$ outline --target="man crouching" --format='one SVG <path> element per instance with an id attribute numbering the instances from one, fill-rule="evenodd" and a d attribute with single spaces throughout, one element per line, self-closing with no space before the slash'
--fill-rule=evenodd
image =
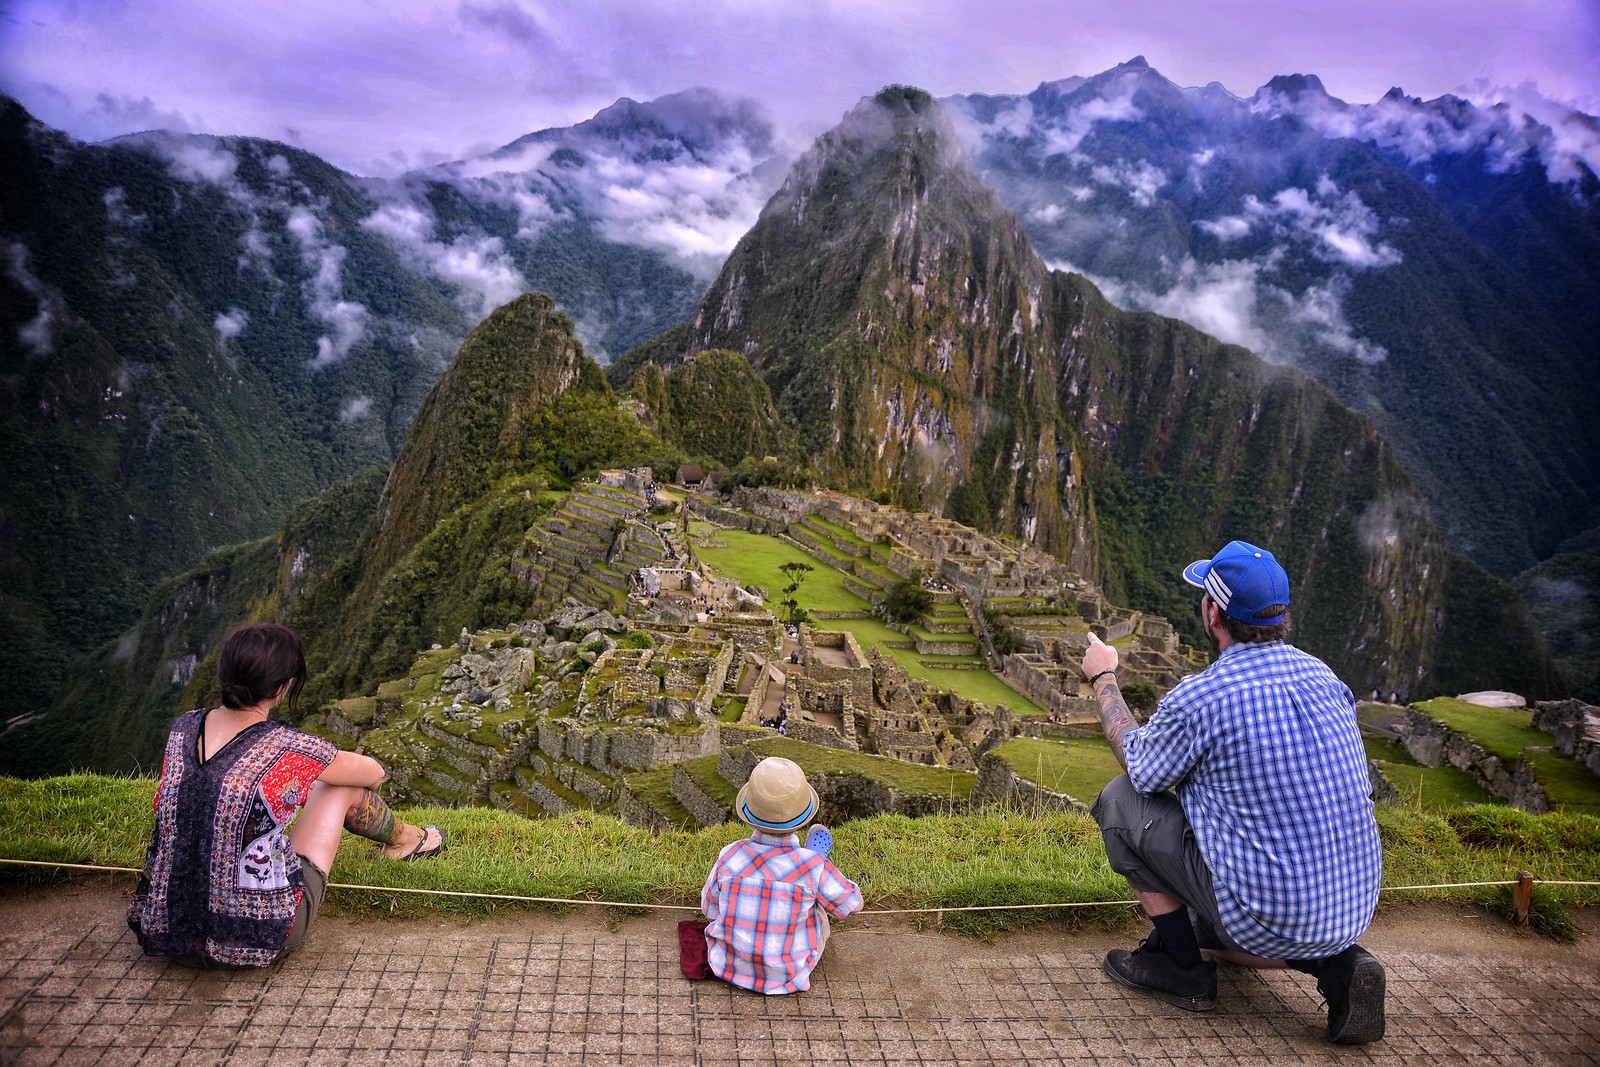
<path id="1" fill-rule="evenodd" d="M 1172 689 L 1143 727 L 1137 725 L 1116 684 L 1117 652 L 1091 633 L 1082 668 L 1096 695 L 1106 736 L 1126 772 L 1108 785 L 1092 806 L 1112 868 L 1128 880 L 1155 929 L 1135 951 L 1113 950 L 1103 962 L 1106 973 L 1121 984 L 1190 1011 L 1213 1008 L 1217 989 L 1214 959 L 1257 968 L 1291 968 L 1313 976 L 1328 1006 L 1327 1038 L 1353 1045 L 1378 1040 L 1384 1033 L 1385 974 L 1379 961 L 1355 942 L 1372 920 L 1380 884 L 1382 858 L 1366 760 L 1351 692 L 1322 661 L 1283 642 L 1290 624 L 1288 576 L 1270 552 L 1235 540 L 1210 560 L 1196 561 L 1183 571 L 1184 580 L 1204 590 L 1200 616 L 1217 661 Z"/>
<path id="2" fill-rule="evenodd" d="M 733 984 L 769 995 L 807 990 L 830 933 L 829 915 L 842 919 L 863 906 L 861 892 L 826 858 L 833 839 L 826 826 L 814 826 L 803 849 L 796 833 L 813 820 L 820 807 L 817 794 L 796 762 L 780 757 L 767 757 L 757 764 L 735 801 L 737 817 L 755 829 L 751 836 L 723 848 L 702 890 L 702 911 L 712 921 L 706 930 L 708 965 L 713 974 Z"/>

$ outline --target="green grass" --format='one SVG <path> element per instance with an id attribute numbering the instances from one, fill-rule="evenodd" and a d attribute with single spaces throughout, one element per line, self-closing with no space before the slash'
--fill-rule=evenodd
<path id="1" fill-rule="evenodd" d="M 1535 775 L 1553 808 L 1600 816 L 1600 779 L 1575 760 L 1556 751 L 1534 751 L 1525 752 L 1522 758 L 1533 765 Z"/>
<path id="2" fill-rule="evenodd" d="M 864 539 L 847 528 L 843 526 L 817 516 L 810 516 L 807 520 L 809 524 L 821 529 L 847 543 L 860 547 L 871 549 L 876 545 Z M 886 548 L 888 546 L 877 546 Z"/>
<path id="3" fill-rule="evenodd" d="M 1542 746 L 1552 743 L 1551 736 L 1531 727 L 1531 713 L 1525 709 L 1508 709 L 1485 707 L 1449 698 L 1437 698 L 1414 705 L 1416 709 L 1429 717 L 1443 722 L 1453 730 L 1471 738 L 1487 752 L 1509 762 L 1516 759 L 1528 746 Z"/>
<path id="4" fill-rule="evenodd" d="M 789 562 L 805 562 L 816 568 L 807 575 L 796 597 L 805 609 L 819 611 L 853 611 L 870 609 L 870 604 L 842 587 L 842 572 L 832 570 L 798 548 L 777 538 L 731 529 L 717 531 L 726 547 L 696 549 L 696 554 L 719 574 L 736 576 L 742 584 L 760 585 L 768 594 L 767 609 L 780 610 L 778 599 L 787 579 L 778 568 Z M 991 706 L 1004 704 L 1017 714 L 1045 714 L 1043 709 L 988 671 L 942 671 L 925 667 L 918 660 L 939 657 L 919 657 L 913 649 L 892 649 L 886 642 L 905 642 L 911 639 L 891 629 L 876 618 L 818 620 L 817 629 L 850 631 L 865 652 L 872 644 L 881 644 L 912 676 L 936 688 Z M 711 527 L 700 522 L 694 528 L 707 530 Z M 945 635 L 960 640 L 962 634 Z"/>
<path id="5" fill-rule="evenodd" d="M 1528 761 L 1552 806 L 1600 814 L 1600 779 L 1574 760 L 1551 749 L 1553 737 L 1531 726 L 1531 712 L 1525 709 L 1490 708 L 1448 698 L 1437 698 L 1415 705 L 1416 709 L 1470 738 L 1491 755 L 1497 756 L 1509 766 L 1520 758 Z"/>
<path id="6" fill-rule="evenodd" d="M 1503 800 L 1488 792 L 1468 773 L 1452 767 L 1429 768 L 1418 764 L 1399 742 L 1365 736 L 1363 740 L 1368 758 L 1376 762 L 1381 772 L 1400 795 L 1402 805 L 1418 811 L 1439 811 L 1471 804 L 1504 804 Z"/>
<path id="7" fill-rule="evenodd" d="M 630 775 L 625 778 L 625 784 L 642 800 L 682 830 L 696 826 L 694 818 L 684 806 L 671 793 L 672 774 L 670 765 Z"/>
<path id="8" fill-rule="evenodd" d="M 1106 741 L 1096 738 L 1041 739 L 1017 737 L 992 750 L 1014 773 L 1052 791 L 1065 793 L 1085 803 L 1091 803 L 1108 782 L 1122 773 L 1122 769 Z"/>
<path id="9" fill-rule="evenodd" d="M 689 760 L 678 764 L 696 785 L 697 785 L 713 799 L 731 809 L 736 801 L 737 790 L 717 773 L 718 755 L 714 754 Z"/>
<path id="10" fill-rule="evenodd" d="M 829 611 L 851 611 L 868 610 L 872 605 L 842 587 L 840 572 L 830 569 L 796 546 L 772 537 L 729 528 L 718 532 L 718 538 L 726 543 L 725 547 L 713 548 L 696 547 L 696 556 L 716 569 L 717 574 L 734 575 L 744 584 L 758 585 L 769 595 L 766 604 L 769 610 L 780 610 L 781 590 L 789 583 L 779 567 L 795 561 L 816 568 L 805 576 L 796 598 L 806 610 Z M 697 523 L 695 529 L 709 528 Z"/>
<path id="11" fill-rule="evenodd" d="M 419 808 L 399 812 L 409 822 L 438 824 L 450 833 L 449 851 L 426 864 L 402 864 L 380 858 L 372 844 L 347 836 L 331 876 L 336 883 L 606 900 L 692 904 L 719 849 L 746 832 L 736 824 L 656 835 L 591 812 L 534 820 L 490 809 Z M 868 907 L 950 907 L 973 904 L 1128 900 L 1128 886 L 1107 868 L 1098 830 L 1086 814 L 993 814 L 915 819 L 884 815 L 835 826 L 834 860 L 862 886 Z M 1500 807 L 1477 807 L 1434 813 L 1380 807 L 1378 817 L 1385 855 L 1386 886 L 1510 880 L 1523 868 L 1542 880 L 1600 881 L 1600 818 L 1571 812 L 1539 816 Z M 38 780 L 0 779 L 0 852 L 5 858 L 140 867 L 150 827 L 154 779 L 77 776 Z M 333 889 L 327 902 L 345 912 L 415 915 L 438 911 L 478 914 L 513 905 L 472 899 L 395 896 L 375 891 Z M 1541 886 L 1536 920 L 1558 935 L 1569 932 L 1559 908 L 1600 904 L 1600 887 Z M 1506 910 L 1510 896 L 1504 886 L 1383 894 L 1380 907 L 1417 899 Z M 1052 916 L 1044 911 L 946 917 L 946 925 L 984 932 L 1002 924 L 1024 924 Z M 31 886 L 71 877 L 70 873 L 0 866 L 0 878 Z M 1120 922 L 1130 910 L 1119 906 L 1093 910 L 1095 917 Z"/>

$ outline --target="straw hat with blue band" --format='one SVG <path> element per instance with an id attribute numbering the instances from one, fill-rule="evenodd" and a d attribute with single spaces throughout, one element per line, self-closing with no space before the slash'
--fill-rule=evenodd
<path id="1" fill-rule="evenodd" d="M 1271 626 L 1281 621 L 1290 603 L 1288 576 L 1271 552 L 1243 541 L 1231 541 L 1211 559 L 1196 561 L 1183 570 L 1183 579 L 1190 584 L 1204 589 L 1228 616 L 1249 625 Z M 1284 609 L 1274 615 L 1263 617 L 1257 613 L 1275 606 Z"/>
<path id="2" fill-rule="evenodd" d="M 799 765 L 784 757 L 768 757 L 759 762 L 736 797 L 735 811 L 739 819 L 756 828 L 780 833 L 795 832 L 816 817 L 820 799 Z"/>

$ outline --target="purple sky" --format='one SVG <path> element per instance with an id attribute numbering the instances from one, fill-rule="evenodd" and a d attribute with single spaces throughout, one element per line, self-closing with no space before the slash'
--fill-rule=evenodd
<path id="1" fill-rule="evenodd" d="M 386 173 L 496 147 L 534 130 L 578 122 L 622 96 L 645 100 L 699 84 L 755 97 L 768 107 L 795 148 L 832 124 L 860 98 L 893 81 L 918 85 L 936 94 L 1028 92 L 1042 81 L 1097 73 L 1137 54 L 1182 86 L 1216 81 L 1246 96 L 1276 73 L 1316 73 L 1332 94 L 1354 103 L 1370 103 L 1395 84 L 1426 99 L 1451 91 L 1493 97 L 1493 88 L 1535 81 L 1542 93 L 1600 113 L 1600 0 L 1361 0 L 1342 4 L 1304 0 L 797 0 L 269 0 L 0 0 L 0 87 L 49 124 L 88 141 L 155 127 L 267 137 L 297 144 L 357 173 Z"/>

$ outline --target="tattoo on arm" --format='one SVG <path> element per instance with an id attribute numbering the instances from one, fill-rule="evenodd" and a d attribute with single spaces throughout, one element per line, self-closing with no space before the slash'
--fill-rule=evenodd
<path id="1" fill-rule="evenodd" d="M 1096 683 L 1095 688 L 1103 731 L 1125 773 L 1127 769 L 1124 737 L 1137 728 L 1138 724 L 1126 703 L 1114 678 L 1106 678 Z"/>
<path id="2" fill-rule="evenodd" d="M 365 789 L 358 800 L 348 809 L 343 826 L 353 834 L 383 844 L 390 844 L 394 841 L 396 824 L 394 814 L 382 797 L 375 790 Z"/>

